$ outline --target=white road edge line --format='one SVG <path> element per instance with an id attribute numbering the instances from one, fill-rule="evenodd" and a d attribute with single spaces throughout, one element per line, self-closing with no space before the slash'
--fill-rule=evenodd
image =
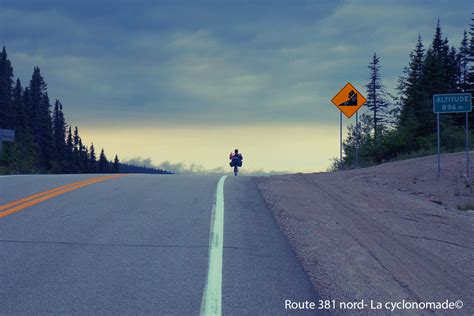
<path id="1" fill-rule="evenodd" d="M 210 235 L 209 250 L 209 259 L 207 279 L 202 299 L 200 315 L 204 316 L 213 315 L 221 315 L 222 281 L 223 244 L 224 230 L 224 183 L 227 176 L 222 176 L 218 181 L 214 204 L 212 209 Z"/>

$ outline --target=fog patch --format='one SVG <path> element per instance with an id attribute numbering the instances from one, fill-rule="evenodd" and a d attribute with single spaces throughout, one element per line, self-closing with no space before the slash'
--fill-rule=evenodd
<path id="1" fill-rule="evenodd" d="M 232 167 L 227 169 L 222 167 L 210 168 L 206 168 L 199 164 L 194 163 L 188 164 L 181 162 L 177 162 L 165 161 L 158 164 L 155 164 L 151 158 L 135 157 L 122 162 L 127 164 L 146 167 L 150 168 L 161 169 L 172 172 L 176 174 L 187 175 L 220 175 L 232 173 Z M 245 167 L 239 170 L 241 175 L 258 176 L 266 176 L 284 174 L 292 173 L 288 171 L 280 171 L 274 170 L 268 171 L 261 169 L 246 169 Z"/>

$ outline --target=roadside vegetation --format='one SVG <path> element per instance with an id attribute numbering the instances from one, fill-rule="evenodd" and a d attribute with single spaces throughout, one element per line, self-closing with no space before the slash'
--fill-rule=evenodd
<path id="1" fill-rule="evenodd" d="M 414 48 L 409 55 L 409 61 L 398 81 L 397 95 L 391 95 L 386 90 L 380 74 L 381 61 L 375 53 L 369 65 L 369 81 L 366 87 L 367 102 L 364 107 L 365 111 L 361 114 L 358 126 L 353 124 L 348 127 L 348 134 L 343 144 L 344 154 L 342 162 L 335 158 L 329 170 L 336 170 L 341 163 L 344 169 L 354 168 L 356 163 L 356 147 L 359 143 L 359 166 L 369 166 L 385 162 L 434 154 L 436 150 L 436 117 L 432 110 L 432 95 L 439 93 L 474 92 L 474 16 L 468 30 L 464 31 L 462 40 L 456 49 L 443 34 L 439 19 L 431 42 L 427 48 L 419 35 Z M 465 149 L 465 113 L 459 114 L 441 114 L 440 119 L 442 152 L 453 152 Z M 471 131 L 474 124 L 474 111 L 469 116 L 469 126 Z M 470 130 L 470 146 L 474 145 L 473 134 Z"/>
<path id="2" fill-rule="evenodd" d="M 152 168 L 122 164 L 116 154 L 111 162 L 107 157 L 103 148 L 98 154 L 93 143 L 88 147 L 84 144 L 79 134 L 78 126 L 73 127 L 66 122 L 62 103 L 57 99 L 52 107 L 47 90 L 47 84 L 41 74 L 39 67 L 35 67 L 29 84 L 24 89 L 20 80 L 13 81 L 13 69 L 4 46 L 0 56 L 0 129 L 15 129 L 15 141 L 11 143 L 3 143 L 3 150 L 0 154 L 0 174 L 56 173 L 171 173 L 164 170 Z"/>

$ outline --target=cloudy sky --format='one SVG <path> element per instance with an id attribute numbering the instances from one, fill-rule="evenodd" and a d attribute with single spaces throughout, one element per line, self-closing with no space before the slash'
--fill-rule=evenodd
<path id="1" fill-rule="evenodd" d="M 392 91 L 419 34 L 427 46 L 431 40 L 436 22 L 440 17 L 444 35 L 457 47 L 464 29 L 468 27 L 474 7 L 471 1 L 252 1 L 142 1 L 91 1 L 38 1 L 0 0 L 0 43 L 6 46 L 16 74 L 24 83 L 28 81 L 34 66 L 38 65 L 47 82 L 50 97 L 60 99 L 64 105 L 67 118 L 72 125 L 78 125 L 84 139 L 106 149 L 109 155 L 116 153 L 124 160 L 138 157 L 157 165 L 167 162 L 181 168 L 186 165 L 202 171 L 227 167 L 227 154 L 237 146 L 244 154 L 246 170 L 282 171 L 318 171 L 327 169 L 331 158 L 338 155 L 339 111 L 329 102 L 333 96 L 348 80 L 363 91 L 368 77 L 367 66 L 374 51 L 381 57 L 383 82 Z"/>

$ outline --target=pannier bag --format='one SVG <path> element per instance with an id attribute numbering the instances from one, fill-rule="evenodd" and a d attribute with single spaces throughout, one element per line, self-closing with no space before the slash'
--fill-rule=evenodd
<path id="1" fill-rule="evenodd" d="M 230 163 L 231 168 L 232 167 L 236 166 L 241 167 L 242 165 L 242 161 L 238 156 L 234 156 L 236 157 L 233 157 Z"/>

